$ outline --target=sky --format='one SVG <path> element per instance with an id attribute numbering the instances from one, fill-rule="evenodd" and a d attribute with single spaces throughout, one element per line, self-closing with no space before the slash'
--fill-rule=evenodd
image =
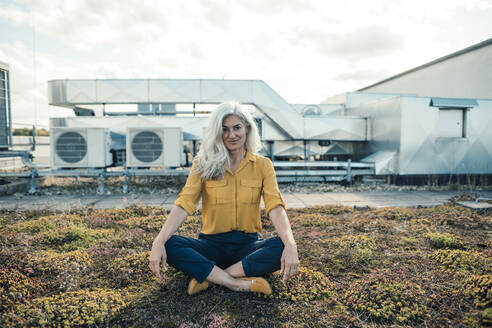
<path id="1" fill-rule="evenodd" d="M 48 105 L 47 81 L 55 79 L 172 78 L 252 79 L 263 80 L 289 103 L 317 104 L 330 96 L 358 89 L 488 39 L 492 37 L 492 0 L 344 0 L 124 0 L 0 0 L 0 61 L 9 64 L 11 77 L 11 104 L 14 127 L 30 124 L 47 127 L 49 117 L 73 116 L 72 110 Z"/>

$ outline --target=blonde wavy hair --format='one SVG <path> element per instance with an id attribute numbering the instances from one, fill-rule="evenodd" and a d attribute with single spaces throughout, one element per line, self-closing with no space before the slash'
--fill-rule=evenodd
<path id="1" fill-rule="evenodd" d="M 240 103 L 236 102 L 224 102 L 218 106 L 211 116 L 208 123 L 200 149 L 195 159 L 196 163 L 196 169 L 203 180 L 216 179 L 220 178 L 225 174 L 226 168 L 230 163 L 229 152 L 222 140 L 223 123 L 224 119 L 232 115 L 237 116 L 247 128 L 246 142 L 245 144 L 246 150 L 255 153 L 262 148 L 260 136 L 255 122 L 252 116 L 246 108 L 242 107 Z"/>

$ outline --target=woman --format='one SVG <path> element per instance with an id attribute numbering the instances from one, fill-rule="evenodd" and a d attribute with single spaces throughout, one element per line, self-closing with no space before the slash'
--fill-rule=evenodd
<path id="1" fill-rule="evenodd" d="M 274 168 L 269 159 L 255 154 L 261 147 L 260 137 L 255 123 L 251 115 L 237 103 L 232 102 L 220 104 L 211 116 L 201 148 L 194 161 L 186 183 L 175 201 L 174 206 L 160 232 L 154 240 L 150 257 L 150 268 L 157 277 L 161 278 L 160 262 L 165 270 L 167 263 L 193 277 L 188 286 L 188 294 L 192 295 L 208 288 L 209 282 L 221 285 L 236 291 L 249 291 L 271 294 L 271 288 L 267 281 L 259 276 L 281 269 L 284 283 L 291 277 L 298 273 L 299 263 L 297 248 L 285 210 L 285 204 L 277 185 Z M 202 199 L 202 230 L 197 239 L 173 235 L 188 216 L 194 213 L 201 195 Z M 258 238 L 257 232 L 261 231 L 260 208 L 260 197 L 262 193 L 266 212 L 270 218 L 279 236 L 265 240 Z"/>

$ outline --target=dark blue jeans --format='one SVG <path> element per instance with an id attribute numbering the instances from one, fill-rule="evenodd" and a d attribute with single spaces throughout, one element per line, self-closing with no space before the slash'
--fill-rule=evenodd
<path id="1" fill-rule="evenodd" d="M 265 240 L 258 238 L 257 233 L 247 233 L 238 231 L 229 232 L 211 235 L 200 234 L 198 239 L 174 235 L 166 242 L 165 246 L 167 254 L 167 263 L 181 271 L 196 278 L 199 282 L 203 282 L 208 276 L 215 265 L 223 269 L 225 269 L 235 263 L 241 261 L 246 276 L 261 276 L 275 271 L 280 269 L 280 261 L 284 245 L 279 237 L 270 238 Z"/>

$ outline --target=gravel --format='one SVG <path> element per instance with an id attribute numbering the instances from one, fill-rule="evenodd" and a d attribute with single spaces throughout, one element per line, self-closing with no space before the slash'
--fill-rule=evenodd
<path id="1" fill-rule="evenodd" d="M 336 193 L 355 192 L 380 192 L 403 191 L 445 191 L 449 190 L 456 191 L 470 192 L 486 190 L 492 190 L 492 185 L 487 188 L 479 186 L 455 185 L 445 185 L 441 186 L 429 185 L 423 185 L 419 186 L 411 185 L 393 185 L 385 183 L 380 182 L 373 182 L 355 183 L 349 186 L 335 183 L 280 183 L 279 187 L 282 193 L 311 193 L 332 192 Z M 48 177 L 39 185 L 39 195 L 89 195 L 97 193 L 99 183 L 97 179 L 89 178 L 64 178 Z M 128 184 L 129 192 L 139 194 L 152 194 L 156 195 L 178 193 L 181 189 L 185 181 L 185 177 L 153 177 L 147 180 L 145 177 L 138 177 Z M 123 194 L 124 179 L 121 177 L 116 178 L 107 178 L 105 181 L 105 194 L 111 195 L 118 195 Z"/>

